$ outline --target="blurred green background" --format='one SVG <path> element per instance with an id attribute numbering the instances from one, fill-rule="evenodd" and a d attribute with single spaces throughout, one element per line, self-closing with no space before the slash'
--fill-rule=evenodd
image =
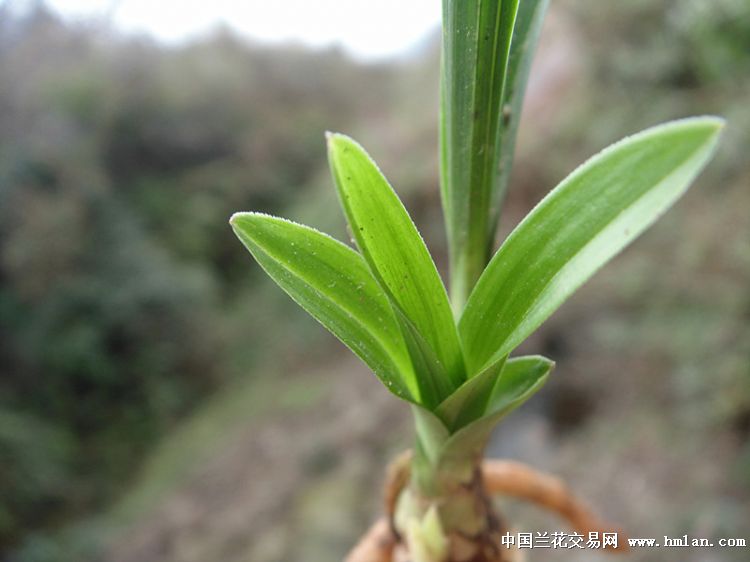
<path id="1" fill-rule="evenodd" d="M 348 132 L 365 145 L 404 198 L 444 273 L 445 247 L 437 180 L 438 31 L 405 56 L 378 63 L 355 62 L 342 51 L 255 44 L 224 29 L 186 45 L 166 47 L 144 37 L 125 36 L 98 25 L 65 22 L 40 5 L 21 14 L 0 7 L 0 560 L 4 562 L 130 561 L 319 562 L 339 559 L 378 512 L 382 471 L 390 456 L 411 444 L 409 410 L 393 398 L 335 341 L 266 278 L 231 233 L 226 220 L 236 210 L 260 210 L 301 220 L 348 240 L 327 169 L 323 131 Z M 525 345 L 523 351 L 546 353 L 559 364 L 545 391 L 500 426 L 489 453 L 519 459 L 562 476 L 588 501 L 635 536 L 750 537 L 750 4 L 745 0 L 670 0 L 646 1 L 552 0 L 529 88 L 511 192 L 500 229 L 503 236 L 554 185 L 590 154 L 627 134 L 671 118 L 708 113 L 723 115 L 730 122 L 717 158 L 675 209 L 586 286 Z M 499 502 L 519 530 L 564 530 L 562 523 L 530 507 Z M 748 550 L 658 550 L 659 561 L 748 560 Z M 599 560 L 595 552 L 568 554 L 531 551 L 530 560 Z M 630 559 L 655 560 L 654 552 L 642 551 Z"/>

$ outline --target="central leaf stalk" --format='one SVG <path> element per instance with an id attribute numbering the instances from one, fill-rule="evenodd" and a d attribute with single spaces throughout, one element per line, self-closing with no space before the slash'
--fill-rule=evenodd
<path id="1" fill-rule="evenodd" d="M 423 411 L 415 410 L 417 430 L 417 442 L 411 464 L 411 479 L 399 497 L 394 518 L 395 527 L 409 553 L 403 561 L 420 562 L 510 562 L 511 552 L 501 545 L 501 537 L 505 530 L 483 483 L 481 466 L 486 440 L 456 440 L 435 417 Z M 402 561 L 397 556 L 394 562 Z"/>

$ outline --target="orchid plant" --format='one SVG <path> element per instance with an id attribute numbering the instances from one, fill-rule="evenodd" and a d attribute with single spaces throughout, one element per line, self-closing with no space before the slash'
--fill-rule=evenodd
<path id="1" fill-rule="evenodd" d="M 717 117 L 693 117 L 655 126 L 611 145 L 574 170 L 521 221 L 495 252 L 493 244 L 502 202 L 508 183 L 525 87 L 547 0 L 443 0 L 444 20 L 442 51 L 440 132 L 441 192 L 449 245 L 450 299 L 424 241 L 402 202 L 371 157 L 357 142 L 342 134 L 327 133 L 329 163 L 339 199 L 356 244 L 356 249 L 312 228 L 258 212 L 239 212 L 230 219 L 235 233 L 265 271 L 289 295 L 364 361 L 390 392 L 411 405 L 417 434 L 408 487 L 401 494 L 393 524 L 416 562 L 459 561 L 456 543 L 463 539 L 476 560 L 498 560 L 485 547 L 494 524 L 491 504 L 486 502 L 477 470 L 493 426 L 542 387 L 555 363 L 542 356 L 512 356 L 514 350 L 544 322 L 579 286 L 662 215 L 684 192 L 713 155 L 723 122 Z"/>

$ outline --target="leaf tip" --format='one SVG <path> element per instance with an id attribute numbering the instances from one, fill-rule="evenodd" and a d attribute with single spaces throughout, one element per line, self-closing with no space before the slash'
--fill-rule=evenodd
<path id="1" fill-rule="evenodd" d="M 689 128 L 698 135 L 697 139 L 701 146 L 704 156 L 704 162 L 711 158 L 719 146 L 720 138 L 726 125 L 726 120 L 722 117 L 710 115 L 704 115 L 681 120 L 675 123 L 684 126 L 686 131 Z"/>
<path id="2" fill-rule="evenodd" d="M 337 154 L 348 151 L 350 149 L 354 149 L 358 152 L 364 153 L 364 150 L 359 143 L 349 136 L 342 133 L 338 133 L 327 131 L 326 133 L 326 137 L 329 153 Z"/>
<path id="3" fill-rule="evenodd" d="M 726 119 L 720 116 L 711 115 L 707 115 L 702 117 L 696 118 L 702 120 L 707 123 L 714 125 L 712 126 L 718 130 L 723 129 L 726 125 Z"/>
<path id="4" fill-rule="evenodd" d="M 549 374 L 556 366 L 556 362 L 550 358 L 540 355 L 536 355 L 534 356 L 529 356 L 537 360 L 546 373 Z"/>
<path id="5" fill-rule="evenodd" d="M 262 213 L 252 212 L 236 212 L 231 215 L 229 220 L 229 224 L 235 229 L 241 226 L 245 226 L 253 223 L 255 218 L 263 215 Z"/>
<path id="6" fill-rule="evenodd" d="M 260 212 L 235 212 L 230 216 L 229 223 L 233 230 L 239 237 L 243 239 L 251 235 L 265 224 L 275 219 L 280 220 L 270 215 Z"/>
<path id="7" fill-rule="evenodd" d="M 348 138 L 347 136 L 341 133 L 330 131 L 325 131 L 325 137 L 328 145 L 330 146 L 337 143 L 340 139 L 344 138 Z"/>
<path id="8" fill-rule="evenodd" d="M 665 124 L 683 128 L 689 128 L 695 131 L 701 130 L 705 135 L 706 139 L 710 141 L 716 141 L 726 125 L 726 120 L 720 116 L 708 115 L 700 116 L 690 117 Z"/>
<path id="9" fill-rule="evenodd" d="M 708 115 L 694 118 L 694 122 L 703 126 L 710 137 L 718 137 L 726 126 L 726 120 L 718 116 Z"/>

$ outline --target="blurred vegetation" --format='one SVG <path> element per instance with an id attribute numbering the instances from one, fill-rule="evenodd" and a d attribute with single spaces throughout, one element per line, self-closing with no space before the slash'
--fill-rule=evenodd
<path id="1" fill-rule="evenodd" d="M 241 345 L 241 369 L 251 369 L 274 330 L 258 339 L 257 315 L 238 320 L 228 311 L 253 292 L 252 269 L 226 223 L 231 213 L 239 208 L 278 211 L 311 186 L 325 165 L 322 139 L 325 128 L 347 129 L 358 105 L 379 106 L 385 103 L 376 85 L 387 69 L 357 66 L 335 50 L 315 55 L 296 49 L 269 50 L 245 44 L 227 32 L 185 49 L 165 49 L 144 39 L 123 39 L 103 29 L 67 26 L 42 7 L 23 14 L 0 10 L 0 356 L 0 546 L 15 543 L 31 530 L 56 525 L 61 519 L 93 509 L 120 492 L 145 451 L 211 390 L 240 370 L 228 352 Z"/>
<path id="2" fill-rule="evenodd" d="M 0 560 L 17 562 L 79 560 L 101 529 L 85 527 L 67 542 L 55 541 L 58 532 L 123 498 L 137 504 L 151 489 L 128 496 L 135 472 L 158 443 L 182 450 L 162 463 L 159 480 L 183 468 L 190 432 L 209 442 L 221 431 L 177 431 L 198 408 L 209 427 L 218 426 L 215 400 L 231 401 L 232 420 L 238 419 L 242 393 L 257 410 L 258 394 L 277 395 L 262 382 L 263 373 L 326 360 L 332 340 L 259 275 L 226 224 L 231 212 L 251 208 L 294 217 L 346 237 L 327 176 L 323 131 L 331 128 L 359 136 L 403 194 L 442 265 L 444 252 L 437 186 L 437 51 L 429 40 L 414 56 L 387 64 L 358 65 L 337 50 L 309 52 L 300 48 L 255 46 L 225 30 L 185 47 L 167 48 L 143 38 L 123 37 L 103 26 L 64 23 L 42 7 L 18 14 L 0 6 Z M 638 0 L 616 3 L 593 0 L 565 0 L 553 5 L 550 29 L 570 44 L 562 68 L 571 78 L 561 87 L 540 85 L 520 141 L 518 163 L 503 230 L 581 160 L 624 134 L 669 118 L 698 113 L 723 114 L 730 123 L 718 159 L 680 206 L 552 321 L 540 341 L 561 364 L 546 396 L 553 419 L 567 386 L 622 389 L 619 399 L 630 409 L 642 403 L 678 416 L 673 420 L 700 445 L 729 434 L 735 451 L 727 492 L 740 502 L 750 486 L 750 176 L 746 153 L 750 142 L 750 8 L 745 0 Z M 597 380 L 614 363 L 630 375 L 618 382 Z M 545 38 L 539 55 L 553 59 L 560 44 Z M 261 382 L 247 391 L 232 392 L 234 382 L 250 378 Z M 554 418 L 564 426 L 570 413 Z M 268 370 L 269 357 L 282 364 Z"/>

